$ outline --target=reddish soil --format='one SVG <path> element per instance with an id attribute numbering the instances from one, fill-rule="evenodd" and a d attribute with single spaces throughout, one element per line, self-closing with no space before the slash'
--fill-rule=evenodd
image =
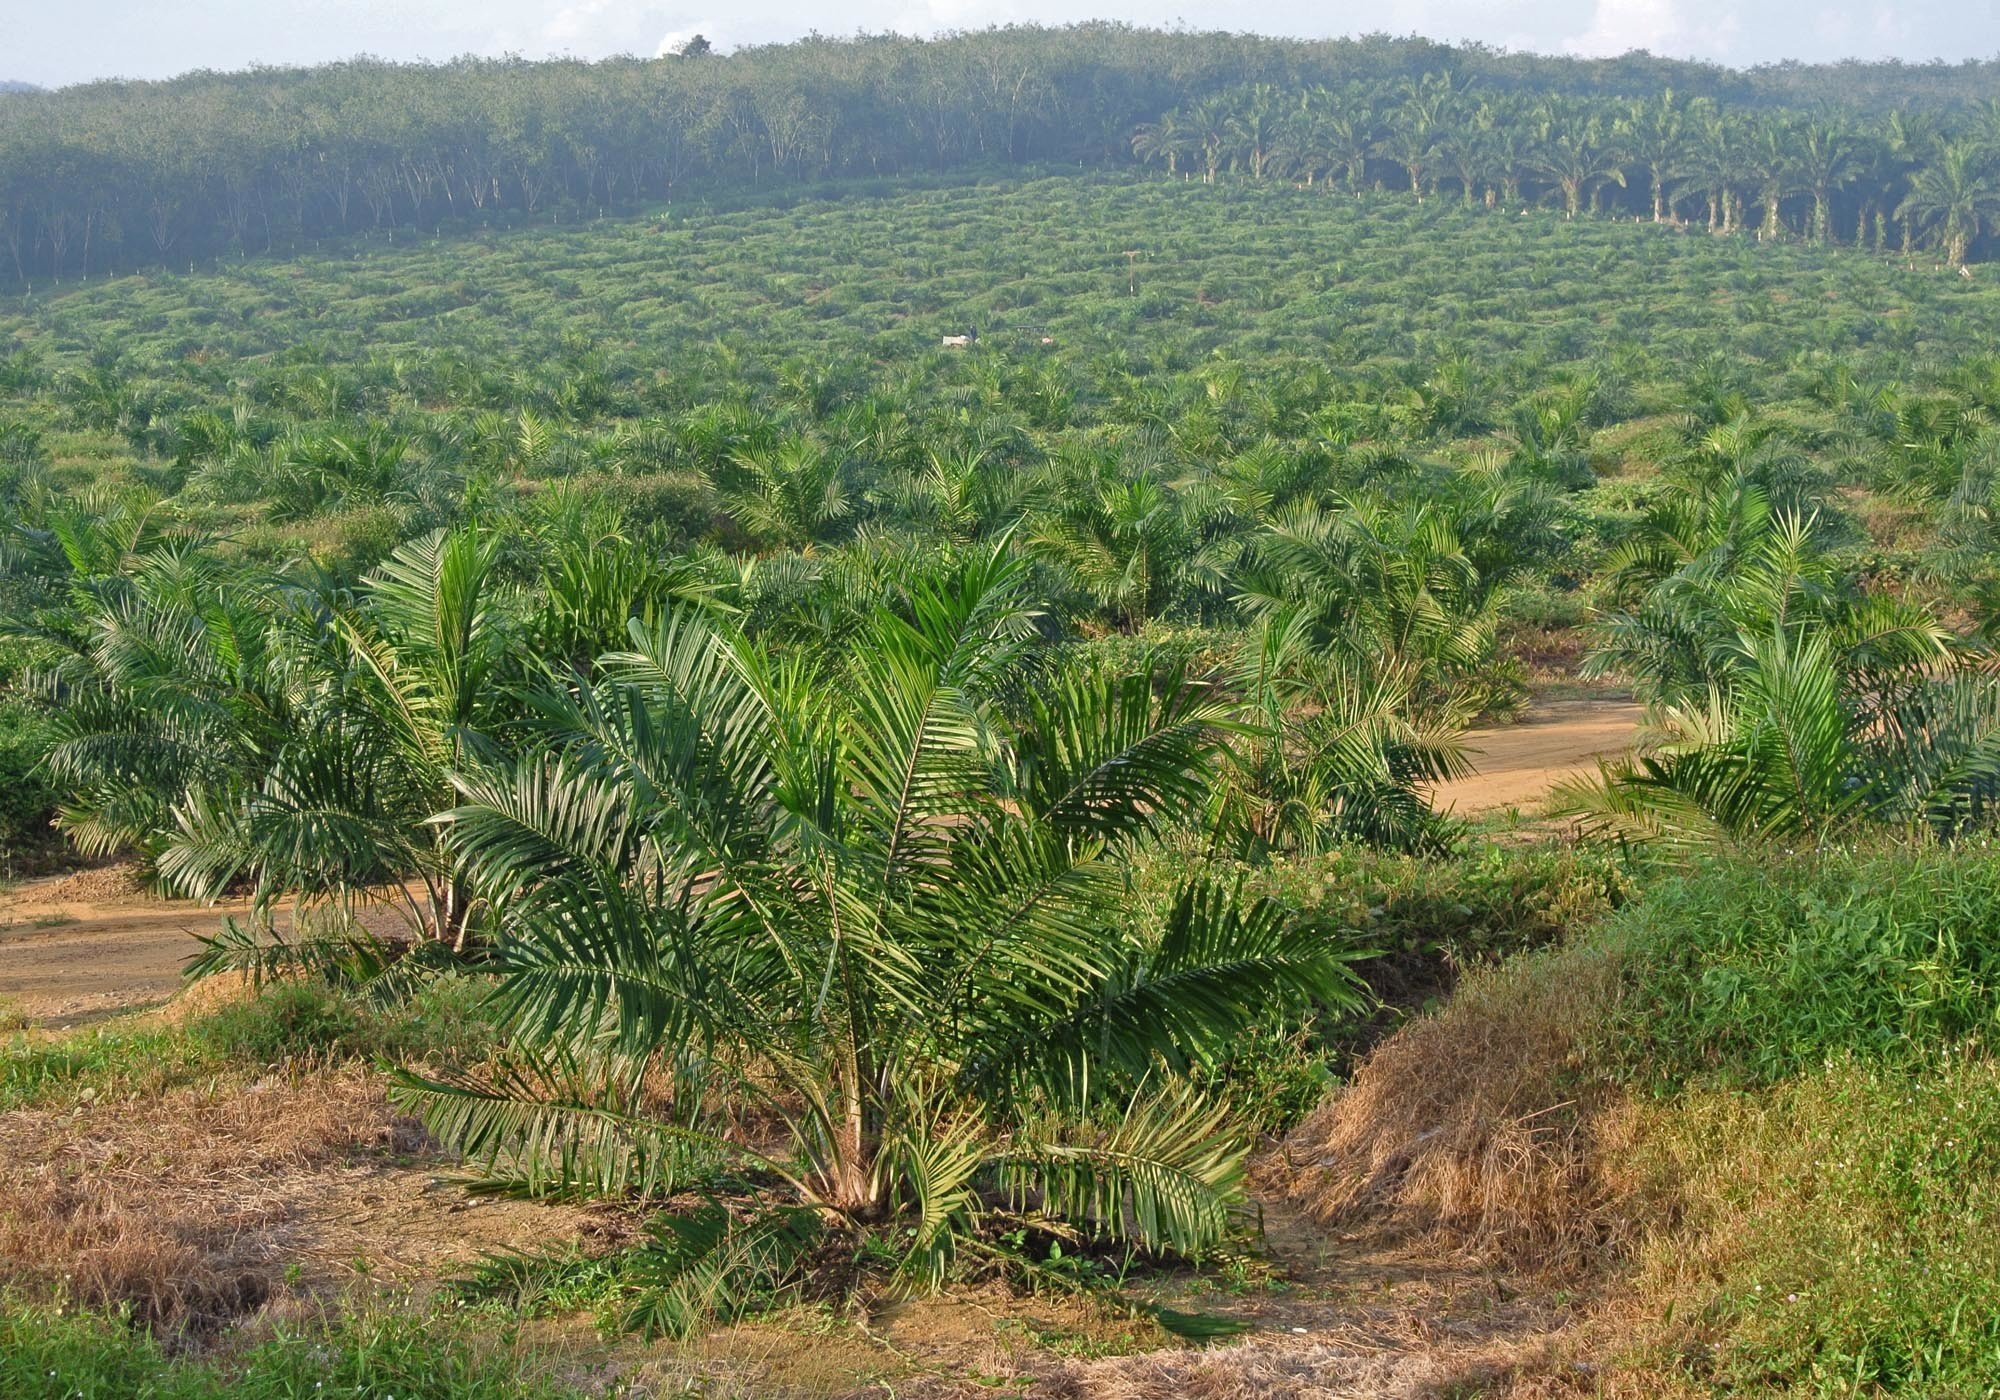
<path id="1" fill-rule="evenodd" d="M 1513 808 L 1532 813 L 1539 810 L 1558 781 L 1596 773 L 1598 759 L 1614 757 L 1632 750 L 1645 713 L 1642 706 L 1626 698 L 1586 698 L 1536 702 L 1521 721 L 1508 726 L 1472 731 L 1466 736 L 1477 771 L 1471 776 L 1438 786 L 1433 797 L 1438 808 L 1464 816 Z"/>
<path id="2" fill-rule="evenodd" d="M 0 1027 L 9 1019 L 43 1029 L 60 1029 L 162 1004 L 181 990 L 183 964 L 200 950 L 197 939 L 217 933 L 224 916 L 248 917 L 251 902 L 236 898 L 209 905 L 157 898 L 144 892 L 128 866 L 112 865 L 22 883 L 0 894 Z M 277 921 L 282 928 L 289 920 L 281 905 Z M 379 932 L 389 932 L 394 919 L 385 917 Z"/>

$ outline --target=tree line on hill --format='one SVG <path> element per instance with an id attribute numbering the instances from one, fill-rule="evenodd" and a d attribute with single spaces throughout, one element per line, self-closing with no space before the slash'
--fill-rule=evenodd
<path id="1" fill-rule="evenodd" d="M 1654 213 L 1701 203 L 1717 229 L 1753 228 L 1770 237 L 1795 224 L 1824 239 L 1846 222 L 1866 241 L 1928 236 L 1955 262 L 1965 257 L 2000 205 L 1993 151 L 2000 106 L 1979 103 L 1995 64 L 1790 66 L 1741 72 L 1632 54 L 1613 60 L 1561 59 L 1382 37 L 1316 42 L 1151 31 L 1098 23 L 1064 29 L 1010 27 L 928 41 L 882 36 L 599 63 L 464 59 L 437 66 L 368 61 L 0 94 L 0 277 L 27 286 L 118 268 L 177 266 L 364 231 L 409 232 L 574 216 L 673 197 L 694 182 L 711 189 L 1010 165 L 1161 160 L 1172 168 L 1415 187 Z"/>

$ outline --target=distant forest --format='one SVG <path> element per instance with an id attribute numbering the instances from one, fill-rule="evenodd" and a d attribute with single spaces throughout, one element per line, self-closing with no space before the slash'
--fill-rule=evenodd
<path id="1" fill-rule="evenodd" d="M 1633 53 L 1610 61 L 1548 57 L 1385 37 L 1313 42 L 1090 25 L 1059 29 L 1009 27 L 925 41 L 894 37 L 822 38 L 737 52 L 598 62 L 464 59 L 435 66 L 369 61 L 0 93 L 0 280 L 30 287 L 119 268 L 170 267 L 289 247 L 304 239 L 580 217 L 700 191 L 771 187 L 843 176 L 1147 161 L 1183 179 L 1283 179 L 1356 193 L 1378 187 L 1476 202 L 1702 221 L 1718 232 L 1932 250 L 1955 265 L 1978 253 L 2000 213 L 2000 63 L 1782 65 L 1739 71 Z"/>

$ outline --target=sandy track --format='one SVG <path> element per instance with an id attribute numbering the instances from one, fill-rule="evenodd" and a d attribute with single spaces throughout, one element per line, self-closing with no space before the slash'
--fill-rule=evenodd
<path id="1" fill-rule="evenodd" d="M 206 906 L 146 897 L 116 867 L 29 882 L 0 897 L 0 1001 L 38 1026 L 66 1026 L 164 1002 L 180 987 L 182 963 L 197 951 L 196 936 L 213 934 L 223 916 L 248 912 L 242 900 Z M 1643 707 L 1625 699 L 1587 698 L 1536 703 L 1520 723 L 1468 733 L 1477 773 L 1439 787 L 1433 796 L 1439 808 L 1465 816 L 1511 808 L 1535 812 L 1559 780 L 1595 772 L 1597 759 L 1629 751 L 1643 718 Z"/>
<path id="2" fill-rule="evenodd" d="M 1469 777 L 1440 785 L 1433 795 L 1438 808 L 1463 816 L 1513 807 L 1532 812 L 1541 807 L 1554 785 L 1567 778 L 1596 773 L 1598 760 L 1630 751 L 1644 717 L 1643 706 L 1626 699 L 1590 698 L 1535 703 L 1520 722 L 1507 726 L 1469 732 L 1466 737 L 1478 772 Z"/>
<path id="3" fill-rule="evenodd" d="M 249 919 L 253 907 L 248 899 L 227 899 L 208 904 L 158 898 L 143 892 L 127 866 L 113 865 L 24 883 L 0 895 L 0 1013 L 14 1012 L 40 1028 L 62 1028 L 164 1003 L 181 989 L 183 964 L 200 950 L 197 940 L 217 933 L 225 916 Z M 401 937 L 407 928 L 395 911 L 378 905 L 357 911 L 360 923 L 380 936 Z M 276 903 L 273 920 L 281 932 L 291 929 L 290 900 Z"/>
<path id="4" fill-rule="evenodd" d="M 213 906 L 146 897 L 114 868 L 28 882 L 0 897 L 0 1001 L 38 1025 L 65 1026 L 163 1002 L 180 987 L 182 963 L 199 950 L 196 938 L 215 933 L 224 915 L 246 913 L 248 904 L 236 900 Z"/>

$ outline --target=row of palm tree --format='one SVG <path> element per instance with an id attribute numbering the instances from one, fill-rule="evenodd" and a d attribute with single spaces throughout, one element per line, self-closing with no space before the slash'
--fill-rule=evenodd
<path id="1" fill-rule="evenodd" d="M 1745 110 L 1665 91 L 1652 98 L 1620 100 L 1482 90 L 1434 72 L 1391 88 L 1361 85 L 1292 89 L 1262 82 L 1213 95 L 1138 127 L 1131 142 L 1138 159 L 1212 183 L 1224 171 L 1361 192 L 1372 177 L 1390 169 L 1419 201 L 1454 188 L 1463 204 L 1519 209 L 1525 200 L 1549 201 L 1572 218 L 1584 210 L 1649 214 L 1653 223 L 1699 219 L 1718 234 L 1754 230 L 1760 242 L 1797 237 L 1813 243 L 1837 243 L 1848 228 L 1854 244 L 1884 248 L 1893 223 L 1900 250 L 1929 245 L 1958 267 L 2000 217 L 2000 104 L 1949 124 L 1905 111 L 1867 122 L 1849 113 Z"/>

